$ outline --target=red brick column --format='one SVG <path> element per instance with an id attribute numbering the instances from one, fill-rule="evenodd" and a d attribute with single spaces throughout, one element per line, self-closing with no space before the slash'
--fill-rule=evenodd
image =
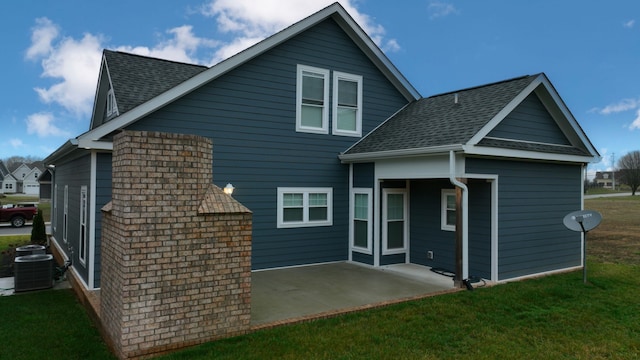
<path id="1" fill-rule="evenodd" d="M 103 210 L 101 297 L 100 316 L 111 347 L 119 358 L 142 357 L 229 336 L 245 333 L 250 327 L 251 283 L 251 247 L 252 213 L 212 183 L 212 145 L 210 140 L 198 136 L 145 132 L 126 131 L 114 136 L 112 201 Z"/>

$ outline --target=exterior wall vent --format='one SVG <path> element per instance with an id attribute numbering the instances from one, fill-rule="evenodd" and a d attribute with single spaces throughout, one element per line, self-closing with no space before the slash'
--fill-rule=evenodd
<path id="1" fill-rule="evenodd" d="M 14 291 L 16 292 L 38 290 L 51 288 L 53 285 L 53 256 L 50 254 L 36 254 L 30 255 L 15 257 L 14 268 Z"/>

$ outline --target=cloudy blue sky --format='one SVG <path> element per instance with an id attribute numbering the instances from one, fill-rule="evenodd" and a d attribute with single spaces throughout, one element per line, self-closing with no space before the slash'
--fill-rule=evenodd
<path id="1" fill-rule="evenodd" d="M 640 148 L 640 0 L 600 1 L 570 0 L 507 1 L 503 0 L 405 0 L 401 1 L 347 0 L 340 2 L 379 45 L 424 97 L 525 75 L 545 72 L 603 157 L 600 163 L 589 165 L 591 170 L 611 169 L 613 159 Z M 2 42 L 0 100 L 0 159 L 15 155 L 45 157 L 68 139 L 88 130 L 102 48 L 108 48 L 179 61 L 211 65 L 330 4 L 333 0 L 227 0 L 139 1 L 135 0 L 99 2 L 80 0 L 50 1 L 25 1 L 3 4 L 0 38 Z"/>

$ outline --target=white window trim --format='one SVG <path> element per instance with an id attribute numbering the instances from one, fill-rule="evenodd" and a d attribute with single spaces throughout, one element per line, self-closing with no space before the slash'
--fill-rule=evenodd
<path id="1" fill-rule="evenodd" d="M 113 90 L 114 89 L 109 89 L 107 93 L 106 106 L 106 115 L 109 116 L 116 114 L 117 114 L 117 105 L 115 100 L 115 96 Z"/>
<path id="2" fill-rule="evenodd" d="M 63 242 L 67 244 L 68 226 L 68 185 L 65 185 L 64 190 L 64 199 L 63 220 L 63 230 L 62 228 L 63 234 Z"/>
<path id="3" fill-rule="evenodd" d="M 373 255 L 373 240 L 372 242 L 373 234 L 373 190 L 370 188 L 353 188 L 350 205 L 350 238 L 351 250 L 369 255 Z M 367 233 L 367 248 L 355 245 L 354 227 L 355 215 L 355 194 L 365 194 L 368 196 Z"/>
<path id="4" fill-rule="evenodd" d="M 332 196 L 333 192 L 333 188 L 313 188 L 291 187 L 279 187 L 277 190 L 277 228 L 292 228 L 305 227 L 328 226 L 333 226 L 333 200 Z M 284 222 L 283 199 L 285 194 L 291 194 L 289 193 L 303 194 L 303 221 L 299 222 Z M 308 221 L 309 211 L 308 195 L 311 193 L 323 193 L 327 194 L 327 220 L 321 221 Z"/>
<path id="5" fill-rule="evenodd" d="M 456 231 L 455 225 L 451 225 L 447 224 L 447 196 L 456 196 L 456 191 L 453 189 L 442 189 L 441 192 L 441 230 L 448 231 Z"/>
<path id="6" fill-rule="evenodd" d="M 333 80 L 332 84 L 333 88 L 332 121 L 332 134 L 336 135 L 360 137 L 362 133 L 362 105 L 363 101 L 362 94 L 362 84 L 363 80 L 362 76 L 334 71 L 333 74 Z M 358 91 L 357 98 L 356 123 L 356 130 L 354 131 L 342 130 L 338 129 L 338 100 L 339 80 L 345 80 L 357 82 Z"/>
<path id="7" fill-rule="evenodd" d="M 323 134 L 328 134 L 329 104 L 330 70 L 297 64 L 297 71 L 296 94 L 296 131 L 301 132 Z M 322 121 L 322 128 L 302 126 L 302 92 L 303 72 L 305 71 L 316 73 L 322 75 L 324 78 L 324 93 Z"/>
<path id="8" fill-rule="evenodd" d="M 86 256 L 88 241 L 87 221 L 88 211 L 88 195 L 87 186 L 81 186 L 80 193 L 80 210 L 79 233 L 79 245 L 78 243 L 79 251 L 79 259 L 82 264 L 86 264 Z"/>
<path id="9" fill-rule="evenodd" d="M 408 194 L 406 190 L 407 189 L 383 188 L 382 206 L 383 218 L 382 225 L 382 242 L 383 246 L 382 250 L 382 254 L 385 255 L 399 254 L 406 253 L 408 248 Z M 404 220 L 403 242 L 404 246 L 401 248 L 388 249 L 387 229 L 388 225 L 387 202 L 387 194 L 404 194 L 403 199 L 403 209 Z"/>
<path id="10" fill-rule="evenodd" d="M 57 222 L 58 214 L 57 216 L 58 206 L 58 201 L 57 197 L 58 193 L 58 184 L 54 184 L 53 204 L 53 212 L 52 227 L 54 231 L 54 233 L 57 228 Z"/>

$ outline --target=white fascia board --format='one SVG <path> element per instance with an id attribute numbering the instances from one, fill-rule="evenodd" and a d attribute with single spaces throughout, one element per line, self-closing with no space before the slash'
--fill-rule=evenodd
<path id="1" fill-rule="evenodd" d="M 434 155 L 443 153 L 447 153 L 450 151 L 460 151 L 465 149 L 462 145 L 443 145 L 445 146 L 440 146 L 425 148 L 404 149 L 398 150 L 383 151 L 366 153 L 350 154 L 340 154 L 338 157 L 342 163 L 347 163 L 369 161 L 383 159 L 411 157 L 427 155 Z"/>
<path id="2" fill-rule="evenodd" d="M 589 156 L 569 155 L 531 151 L 507 149 L 469 145 L 465 147 L 465 155 L 475 155 L 496 157 L 532 160 L 554 161 L 574 163 L 585 163 L 596 162 L 598 158 Z"/>
<path id="3" fill-rule="evenodd" d="M 97 140 L 117 130 L 127 126 L 148 114 L 204 85 L 209 82 L 254 58 L 295 36 L 331 16 L 339 23 L 346 23 L 353 34 L 360 38 L 362 43 L 369 44 L 368 46 L 379 61 L 387 66 L 389 72 L 394 74 L 400 82 L 409 87 L 407 92 L 420 96 L 417 92 L 404 78 L 370 39 L 360 28 L 341 5 L 335 3 L 323 9 L 235 55 L 215 65 L 180 84 L 99 127 L 80 136 L 79 139 Z"/>
<path id="4" fill-rule="evenodd" d="M 79 138 L 77 146 L 80 148 L 86 149 L 97 150 L 105 150 L 112 151 L 113 149 L 113 143 L 110 141 L 97 141 L 86 139 Z"/>
<path id="5" fill-rule="evenodd" d="M 499 112 L 479 131 L 469 140 L 467 144 L 474 145 L 478 143 L 490 132 L 508 115 L 531 93 L 542 83 L 542 75 L 540 75 L 534 80 L 514 98 Z"/>

